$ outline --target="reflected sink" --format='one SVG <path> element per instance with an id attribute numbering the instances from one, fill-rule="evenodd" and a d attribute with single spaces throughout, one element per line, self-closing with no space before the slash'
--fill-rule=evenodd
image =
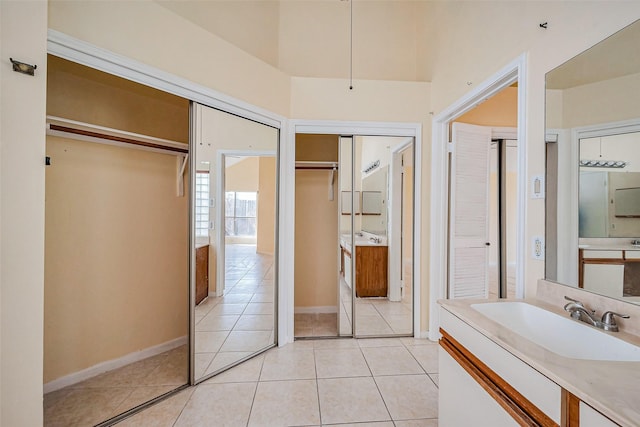
<path id="1" fill-rule="evenodd" d="M 640 361 L 640 347 L 634 345 L 575 320 L 554 313 L 524 302 L 498 302 L 494 303 L 486 303 L 472 304 L 471 307 L 504 327 L 560 356 L 576 359 L 613 361 Z"/>

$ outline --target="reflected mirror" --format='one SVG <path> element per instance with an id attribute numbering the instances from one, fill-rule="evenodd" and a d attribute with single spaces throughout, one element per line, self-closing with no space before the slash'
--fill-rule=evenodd
<path id="1" fill-rule="evenodd" d="M 636 54 L 640 38 L 640 20 L 632 24 L 548 73 L 546 77 L 547 166 L 546 229 L 546 279 L 631 302 L 640 303 L 640 234 L 640 105 L 637 101 L 640 90 L 640 56 Z"/>
<path id="2" fill-rule="evenodd" d="M 196 383 L 222 371 L 275 345 L 276 304 L 277 198 L 277 157 L 279 133 L 278 129 L 211 108 L 200 105 L 194 105 L 195 159 L 191 159 L 196 168 L 193 207 L 193 244 L 192 286 L 195 291 L 194 330 L 194 374 Z"/>

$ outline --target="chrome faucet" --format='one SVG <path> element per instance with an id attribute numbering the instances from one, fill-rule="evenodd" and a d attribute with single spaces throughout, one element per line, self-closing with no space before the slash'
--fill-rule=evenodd
<path id="1" fill-rule="evenodd" d="M 631 316 L 616 313 L 611 311 L 605 312 L 600 320 L 595 315 L 595 310 L 590 310 L 586 308 L 582 302 L 565 296 L 564 298 L 570 302 L 565 305 L 564 310 L 568 311 L 573 319 L 579 320 L 606 331 L 618 332 L 619 328 L 615 320 L 615 316 L 622 318 L 628 318 Z"/>

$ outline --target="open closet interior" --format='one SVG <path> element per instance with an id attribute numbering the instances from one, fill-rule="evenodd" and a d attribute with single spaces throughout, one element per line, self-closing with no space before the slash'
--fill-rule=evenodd
<path id="1" fill-rule="evenodd" d="M 46 170 L 44 341 L 44 425 L 96 425 L 187 384 L 189 370 L 188 349 L 189 319 L 189 187 L 187 158 L 189 149 L 189 101 L 160 91 L 53 56 L 48 56 L 46 155 L 50 163 Z"/>

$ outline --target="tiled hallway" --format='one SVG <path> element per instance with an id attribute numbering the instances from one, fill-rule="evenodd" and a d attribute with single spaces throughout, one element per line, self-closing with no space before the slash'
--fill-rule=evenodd
<path id="1" fill-rule="evenodd" d="M 384 427 L 416 426 L 437 427 L 438 376 L 437 343 L 409 338 L 387 338 L 383 339 L 347 339 L 297 341 L 282 348 L 274 348 L 199 385 L 188 389 L 120 423 L 119 426 L 302 426 L 351 425 Z"/>

